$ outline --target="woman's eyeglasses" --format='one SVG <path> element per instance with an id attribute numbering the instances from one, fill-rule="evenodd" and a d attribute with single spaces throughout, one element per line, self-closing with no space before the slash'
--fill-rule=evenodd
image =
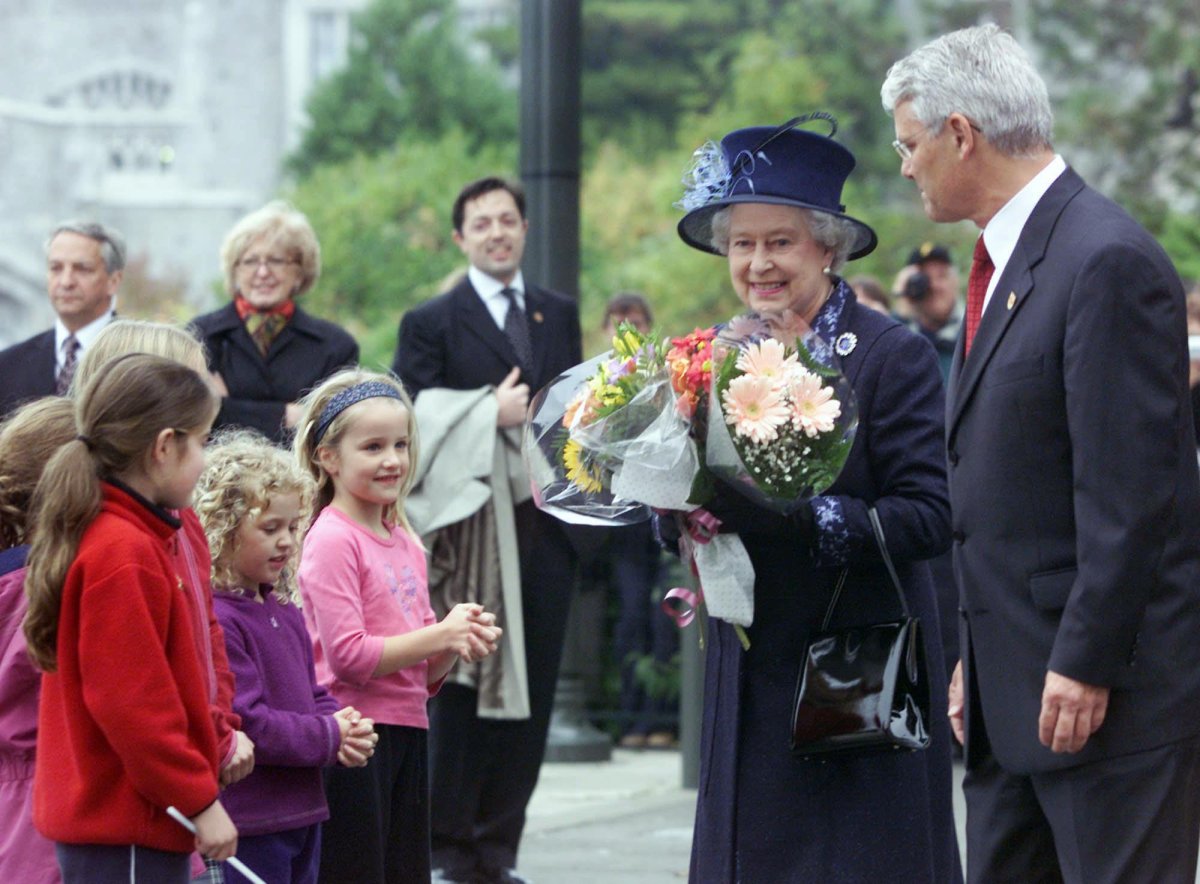
<path id="1" fill-rule="evenodd" d="M 264 266 L 268 269 L 274 272 L 280 270 L 285 266 L 297 264 L 297 260 L 289 258 L 285 258 L 277 256 L 268 256 L 264 257 L 248 257 L 240 259 L 237 263 L 238 267 L 245 270 L 251 270 L 255 271 Z"/>

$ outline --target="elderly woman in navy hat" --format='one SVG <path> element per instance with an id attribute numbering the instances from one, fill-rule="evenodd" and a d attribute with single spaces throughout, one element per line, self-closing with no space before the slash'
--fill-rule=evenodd
<path id="1" fill-rule="evenodd" d="M 790 328 L 802 319 L 834 348 L 857 397 L 860 425 L 844 470 L 825 494 L 797 505 L 787 517 L 756 506 L 732 488 L 722 487 L 710 508 L 724 531 L 738 532 L 755 567 L 754 618 L 746 651 L 730 626 L 714 619 L 706 661 L 700 780 L 691 867 L 692 882 L 958 882 L 962 878 L 952 812 L 951 753 L 945 691 L 935 686 L 930 745 L 926 750 L 812 760 L 794 756 L 790 748 L 791 715 L 802 653 L 822 618 L 840 573 L 848 571 L 834 626 L 879 622 L 897 616 L 896 601 L 874 540 L 867 509 L 876 507 L 911 610 L 922 619 L 931 683 L 945 685 L 934 593 L 924 560 L 945 551 L 951 540 L 943 445 L 943 392 L 936 357 L 930 344 L 891 318 L 860 305 L 839 272 L 845 262 L 868 254 L 877 244 L 871 227 L 845 213 L 840 191 L 855 162 L 851 152 L 827 135 L 796 127 L 793 121 L 783 126 L 741 129 L 697 152 L 678 233 L 689 246 L 726 257 L 733 289 L 744 306 Z"/>

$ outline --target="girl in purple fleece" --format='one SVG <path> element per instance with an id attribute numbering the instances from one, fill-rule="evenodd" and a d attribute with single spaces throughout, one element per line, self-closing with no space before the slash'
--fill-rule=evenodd
<path id="1" fill-rule="evenodd" d="M 207 452 L 207 466 L 198 486 L 194 508 L 203 523 L 213 555 L 214 606 L 225 635 L 227 653 L 236 683 L 234 706 L 255 746 L 256 763 L 252 774 L 227 789 L 221 799 L 240 831 L 238 858 L 265 880 L 292 884 L 318 881 L 321 823 L 329 818 L 319 768 L 339 764 L 350 767 L 366 765 L 377 740 L 371 720 L 363 717 L 352 707 L 342 707 L 316 680 L 310 641 L 293 591 L 292 574 L 299 549 L 298 534 L 311 508 L 312 484 L 286 453 L 256 434 L 242 432 L 225 435 Z M 245 880 L 229 867 L 224 872 L 229 883 Z"/>

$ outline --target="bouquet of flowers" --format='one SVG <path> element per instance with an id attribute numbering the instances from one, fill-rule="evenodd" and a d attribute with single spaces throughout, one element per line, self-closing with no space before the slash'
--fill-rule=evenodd
<path id="1" fill-rule="evenodd" d="M 719 333 L 714 343 L 714 364 L 705 441 L 706 467 L 715 475 L 734 484 L 758 503 L 781 511 L 824 492 L 838 477 L 850 452 L 857 426 L 857 408 L 853 392 L 829 346 L 814 331 L 799 332 L 789 345 L 769 334 L 767 324 L 753 314 L 738 318 Z"/>
<path id="2" fill-rule="evenodd" d="M 856 425 L 855 398 L 832 352 L 816 334 L 797 330 L 789 345 L 775 338 L 766 319 L 752 315 L 737 317 L 722 328 L 697 329 L 662 346 L 625 324 L 618 331 L 611 351 L 563 374 L 533 399 L 523 448 L 538 505 L 569 522 L 602 525 L 629 524 L 649 517 L 651 508 L 685 512 L 685 554 L 694 561 L 710 614 L 743 627 L 752 623 L 754 571 L 738 535 L 691 529 L 716 522 L 698 509 L 712 497 L 716 477 L 735 484 L 759 503 L 782 511 L 825 490 L 836 478 L 848 456 Z"/>
<path id="3" fill-rule="evenodd" d="M 696 461 L 679 465 L 680 451 L 688 446 L 688 424 L 673 413 L 674 396 L 664 370 L 662 350 L 651 336 L 643 335 L 628 323 L 621 323 L 613 340 L 613 349 L 566 372 L 533 397 L 522 448 L 538 506 L 571 523 L 607 525 L 629 524 L 647 519 L 658 497 L 646 483 L 686 473 L 689 483 Z M 661 451 L 674 451 L 669 463 L 663 462 Z"/>

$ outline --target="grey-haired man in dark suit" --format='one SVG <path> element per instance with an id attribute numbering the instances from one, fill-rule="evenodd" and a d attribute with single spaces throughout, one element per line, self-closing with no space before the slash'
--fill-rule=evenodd
<path id="1" fill-rule="evenodd" d="M 126 255 L 124 240 L 117 231 L 100 223 L 88 221 L 66 221 L 55 227 L 45 242 L 48 297 L 57 317 L 54 328 L 0 351 L 0 417 L 24 402 L 44 396 L 65 393 L 81 355 L 113 316 L 116 293 L 121 283 Z"/>

